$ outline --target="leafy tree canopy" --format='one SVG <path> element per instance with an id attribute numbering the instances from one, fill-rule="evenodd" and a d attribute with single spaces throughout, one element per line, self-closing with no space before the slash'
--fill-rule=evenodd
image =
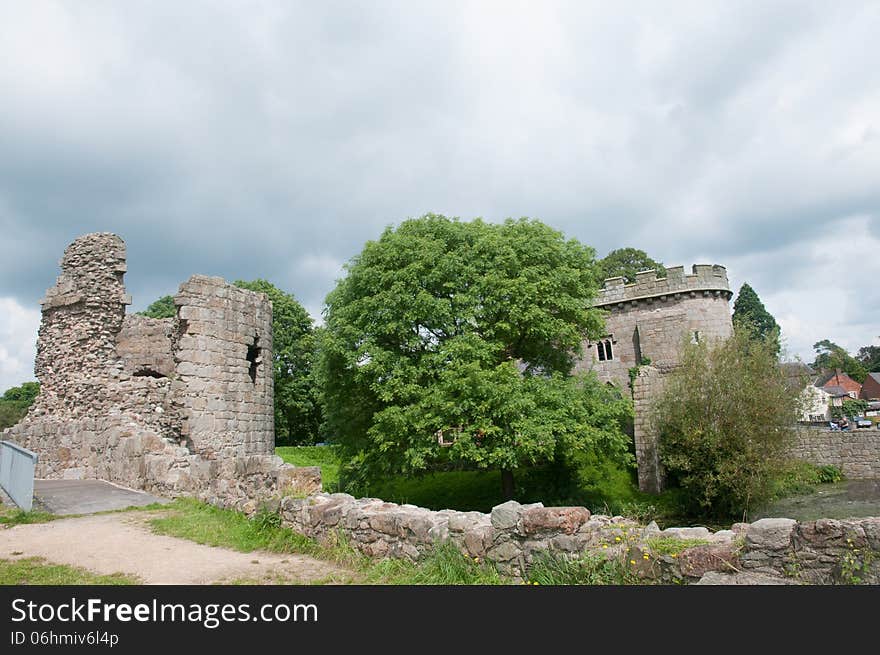
<path id="1" fill-rule="evenodd" d="M 666 277 L 666 270 L 662 263 L 656 261 L 647 255 L 644 251 L 633 248 L 621 248 L 610 252 L 598 262 L 598 280 L 601 286 L 603 279 L 619 276 L 624 277 L 629 284 L 635 282 L 636 273 L 652 269 L 657 271 L 659 277 Z"/>
<path id="2" fill-rule="evenodd" d="M 812 365 L 814 369 L 822 371 L 834 371 L 839 369 L 860 383 L 864 382 L 868 372 L 861 361 L 851 356 L 844 348 L 826 339 L 815 343 L 813 347 L 816 352 L 816 358 Z"/>
<path id="3" fill-rule="evenodd" d="M 147 307 L 143 312 L 138 312 L 139 315 L 158 319 L 171 318 L 176 316 L 176 308 L 173 296 L 167 295 L 160 298 Z"/>
<path id="4" fill-rule="evenodd" d="M 733 324 L 736 329 L 746 330 L 761 339 L 770 339 L 775 346 L 775 350 L 778 356 L 780 349 L 780 328 L 774 317 L 769 313 L 753 288 L 745 282 L 741 287 L 738 295 L 734 303 Z"/>
<path id="5" fill-rule="evenodd" d="M 5 391 L 2 397 L 3 400 L 25 402 L 28 406 L 32 404 L 39 392 L 40 388 L 39 382 L 33 381 L 23 383 L 19 386 L 10 388 Z"/>
<path id="6" fill-rule="evenodd" d="M 275 414 L 276 444 L 283 445 L 314 444 L 317 438 L 321 415 L 316 384 L 313 372 L 317 343 L 312 320 L 308 313 L 295 297 L 262 278 L 248 282 L 239 280 L 233 283 L 238 287 L 267 294 L 273 305 L 273 334 Z"/>
<path id="7" fill-rule="evenodd" d="M 856 356 L 856 358 L 868 372 L 880 372 L 880 346 L 871 345 L 860 348 Z"/>
<path id="8" fill-rule="evenodd" d="M 655 403 L 654 418 L 659 435 L 660 455 L 670 484 L 683 490 L 685 509 L 695 514 L 718 518 L 741 517 L 771 497 L 774 480 L 783 464 L 784 453 L 797 418 L 798 398 L 790 390 L 784 373 L 779 364 L 772 339 L 757 339 L 746 331 L 736 331 L 732 337 L 722 342 L 686 343 L 683 348 L 681 365 L 668 376 L 663 392 Z"/>
<path id="9" fill-rule="evenodd" d="M 39 392 L 40 386 L 38 382 L 32 381 L 6 390 L 0 399 L 0 430 L 13 426 L 23 418 L 34 401 Z"/>
<path id="10" fill-rule="evenodd" d="M 584 337 L 602 334 L 602 314 L 589 305 L 597 287 L 593 250 L 535 220 L 520 219 L 492 225 L 478 219 L 468 223 L 431 214 L 385 230 L 379 241 L 370 241 L 347 266 L 347 275 L 327 298 L 326 329 L 321 367 L 327 431 L 353 461 L 348 471 L 359 471 L 362 482 L 392 472 L 415 472 L 445 468 L 501 469 L 504 495 L 512 496 L 514 469 L 552 459 L 565 450 L 603 449 L 625 459 L 628 440 L 620 427 L 630 414 L 630 404 L 614 389 L 600 385 L 593 375 L 575 379 L 569 376 Z"/>

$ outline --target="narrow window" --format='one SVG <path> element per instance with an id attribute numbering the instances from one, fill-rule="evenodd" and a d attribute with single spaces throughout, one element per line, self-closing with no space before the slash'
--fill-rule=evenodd
<path id="1" fill-rule="evenodd" d="M 605 352 L 607 360 L 613 360 L 612 341 L 609 339 L 605 341 Z"/>
<path id="2" fill-rule="evenodd" d="M 692 339 L 692 343 L 696 344 L 700 343 L 700 335 L 699 331 L 694 330 L 696 331 L 693 331 Z"/>
<path id="3" fill-rule="evenodd" d="M 605 356 L 605 351 L 603 342 L 599 341 L 597 344 L 598 357 L 599 361 L 605 361 L 606 357 Z"/>
<path id="4" fill-rule="evenodd" d="M 258 368 L 262 362 L 261 353 L 261 349 L 259 346 L 259 337 L 255 337 L 253 344 L 248 346 L 247 354 L 246 358 L 249 363 L 249 373 L 252 383 L 256 383 Z"/>

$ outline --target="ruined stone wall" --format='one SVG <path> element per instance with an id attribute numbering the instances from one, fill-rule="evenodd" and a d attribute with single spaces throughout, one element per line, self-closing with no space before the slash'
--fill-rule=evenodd
<path id="1" fill-rule="evenodd" d="M 709 340 L 729 337 L 733 330 L 729 302 L 731 295 L 725 267 L 714 265 L 693 265 L 693 274 L 685 274 L 682 266 L 667 268 L 667 277 L 659 278 L 653 270 L 637 274 L 635 283 L 626 285 L 621 277 L 607 279 L 594 305 L 608 312 L 606 319 L 606 338 L 611 341 L 613 356 L 610 360 L 600 361 L 596 342 L 584 342 L 584 359 L 577 365 L 576 370 L 594 370 L 602 381 L 613 382 L 624 388 L 629 384 L 629 370 L 646 358 L 661 369 L 675 366 L 679 361 L 682 344 L 685 339 Z"/>
<path id="2" fill-rule="evenodd" d="M 654 400 L 660 396 L 664 387 L 664 372 L 655 366 L 643 366 L 633 382 L 634 422 L 634 438 L 638 471 L 639 490 L 649 493 L 658 493 L 663 490 L 665 478 L 659 452 L 659 437 L 653 424 L 652 407 Z"/>
<path id="3" fill-rule="evenodd" d="M 704 527 L 659 529 L 654 523 L 644 526 L 626 518 L 594 515 L 584 507 L 544 507 L 541 503 L 522 505 L 512 500 L 496 507 L 489 514 L 448 510 L 433 511 L 411 505 L 399 505 L 372 498 L 358 499 L 346 494 L 319 493 L 306 498 L 283 498 L 278 508 L 283 524 L 300 533 L 327 543 L 341 538 L 371 558 L 394 557 L 417 560 L 441 543 L 451 543 L 466 556 L 495 564 L 502 574 L 523 579 L 542 552 L 573 559 L 586 553 L 616 560 L 634 577 L 653 583 L 744 584 L 852 583 L 854 574 L 860 582 L 880 583 L 880 518 L 797 522 L 790 519 L 762 519 L 750 524 L 734 524 L 731 529 L 712 532 Z M 669 548 L 670 540 L 690 540 L 679 549 Z M 661 538 L 662 546 L 652 540 Z"/>
<path id="4" fill-rule="evenodd" d="M 272 361 L 272 308 L 267 296 L 232 286 L 217 277 L 194 276 L 181 286 L 175 302 L 178 308 L 179 337 L 175 370 L 181 386 L 178 396 L 183 408 L 182 434 L 186 436 L 194 451 L 209 457 L 263 454 L 274 454 L 273 372 Z"/>
<path id="5" fill-rule="evenodd" d="M 880 429 L 861 429 L 850 431 L 832 431 L 824 426 L 798 425 L 795 431 L 795 440 L 788 452 L 790 457 L 806 461 L 816 465 L 833 465 L 840 469 L 845 477 L 853 479 L 873 479 L 880 478 Z"/>
<path id="6" fill-rule="evenodd" d="M 253 509 L 257 501 L 292 487 L 310 491 L 320 488 L 320 471 L 287 466 L 274 453 L 271 303 L 266 295 L 231 286 L 219 278 L 192 276 L 175 298 L 179 316 L 161 320 L 125 315 L 125 306 L 131 302 L 124 289 L 125 244 L 118 236 L 104 232 L 82 236 L 68 247 L 61 262 L 62 273 L 43 301 L 35 371 L 42 390 L 24 420 L 3 433 L 3 437 L 39 453 L 36 477 L 101 479 L 167 496 L 192 495 L 219 505 Z"/>
<path id="7" fill-rule="evenodd" d="M 49 289 L 41 301 L 43 318 L 39 329 L 35 370 L 36 376 L 42 382 L 38 403 L 43 410 L 79 412 L 89 405 L 106 402 L 104 381 L 119 374 L 120 365 L 116 353 L 116 339 L 125 318 L 125 306 L 132 301 L 125 291 L 123 277 L 126 270 L 126 252 L 124 243 L 118 236 L 108 233 L 98 233 L 74 241 L 65 251 L 60 264 L 62 271 L 54 286 Z"/>

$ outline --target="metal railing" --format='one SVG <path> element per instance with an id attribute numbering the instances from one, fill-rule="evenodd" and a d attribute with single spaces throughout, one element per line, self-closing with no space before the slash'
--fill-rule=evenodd
<path id="1" fill-rule="evenodd" d="M 35 469 L 38 458 L 37 454 L 9 441 L 0 441 L 0 485 L 18 507 L 24 511 L 31 511 L 33 502 L 34 478 Z"/>

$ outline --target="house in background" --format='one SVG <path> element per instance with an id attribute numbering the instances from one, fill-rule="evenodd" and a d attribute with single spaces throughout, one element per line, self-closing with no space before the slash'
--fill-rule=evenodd
<path id="1" fill-rule="evenodd" d="M 807 422 L 824 422 L 830 420 L 831 416 L 831 412 L 830 408 L 833 401 L 831 394 L 822 387 L 818 387 L 813 384 L 809 384 L 801 391 L 800 420 Z"/>
<path id="2" fill-rule="evenodd" d="M 859 399 L 862 388 L 862 384 L 854 380 L 847 374 L 839 370 L 832 372 L 827 372 L 822 374 L 816 383 L 816 387 L 821 387 L 834 394 L 835 394 L 842 388 L 848 396 L 853 399 Z"/>
<path id="3" fill-rule="evenodd" d="M 868 374 L 862 386 L 859 397 L 864 400 L 871 401 L 880 401 L 880 372 L 873 372 Z"/>
<path id="4" fill-rule="evenodd" d="M 786 385 L 792 395 L 799 395 L 799 420 L 803 422 L 824 422 L 830 420 L 830 409 L 831 395 L 821 387 L 816 386 L 817 378 L 815 371 L 807 365 L 800 362 L 784 362 L 780 366 L 785 377 Z"/>

